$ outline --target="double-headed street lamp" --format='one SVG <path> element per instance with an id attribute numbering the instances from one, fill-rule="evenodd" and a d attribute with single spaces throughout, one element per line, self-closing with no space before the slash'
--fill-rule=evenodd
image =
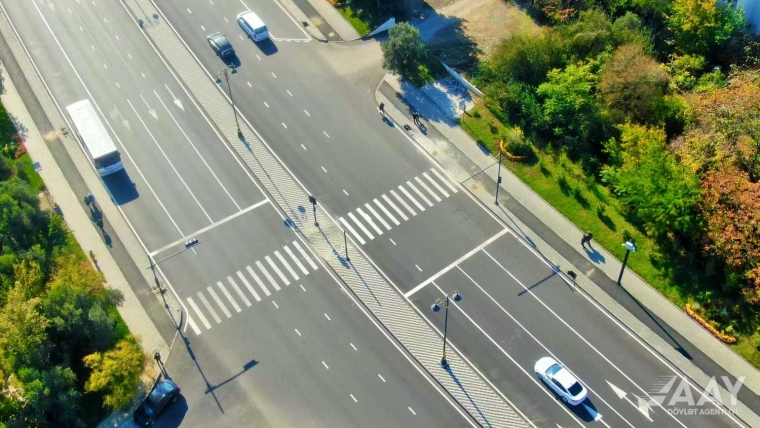
<path id="1" fill-rule="evenodd" d="M 242 132 L 239 123 L 235 106 L 234 100 L 232 95 L 231 88 L 229 81 L 229 73 L 234 72 L 234 68 L 230 66 L 224 66 L 226 67 L 217 74 L 217 80 L 221 81 L 221 77 L 222 73 L 227 83 L 228 88 L 228 92 L 232 106 L 233 112 L 235 119 L 238 137 L 242 137 Z"/>
<path id="2" fill-rule="evenodd" d="M 452 300 L 459 302 L 462 298 L 461 294 L 457 291 L 447 294 L 445 298 L 440 298 L 435 301 L 431 308 L 434 312 L 438 312 L 441 308 L 441 304 L 445 304 L 445 316 L 444 327 L 443 348 L 443 352 L 441 362 L 441 366 L 445 367 L 449 366 L 448 365 L 446 354 L 447 331 L 449 302 L 451 298 Z"/>

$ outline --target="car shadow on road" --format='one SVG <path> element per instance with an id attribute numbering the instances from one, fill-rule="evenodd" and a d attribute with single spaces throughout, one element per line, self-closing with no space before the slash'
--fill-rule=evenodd
<path id="1" fill-rule="evenodd" d="M 274 41 L 270 38 L 271 39 L 266 39 L 259 42 L 253 42 L 260 50 L 264 54 L 268 56 L 278 53 L 278 48 Z"/>
<path id="2" fill-rule="evenodd" d="M 167 406 L 163 413 L 157 418 L 155 424 L 151 425 L 154 427 L 165 428 L 175 428 L 181 426 L 189 409 L 189 406 L 186 399 L 180 394 L 176 397 L 176 401 Z"/>
<path id="3" fill-rule="evenodd" d="M 139 194 L 137 190 L 136 185 L 129 177 L 126 171 L 122 169 L 122 171 L 103 177 L 102 180 L 109 192 L 113 200 L 116 205 L 123 205 L 138 198 Z"/>

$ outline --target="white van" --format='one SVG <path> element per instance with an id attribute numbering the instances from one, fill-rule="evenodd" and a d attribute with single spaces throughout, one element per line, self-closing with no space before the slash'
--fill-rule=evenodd
<path id="1" fill-rule="evenodd" d="M 256 42 L 269 38 L 268 29 L 264 23 L 254 12 L 246 11 L 237 15 L 237 21 L 241 27 L 248 35 L 251 38 Z"/>

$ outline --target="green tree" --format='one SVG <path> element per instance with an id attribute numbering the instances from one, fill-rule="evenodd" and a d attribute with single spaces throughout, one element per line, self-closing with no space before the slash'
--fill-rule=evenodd
<path id="1" fill-rule="evenodd" d="M 18 252 L 29 249 L 35 244 L 44 242 L 45 232 L 48 228 L 49 216 L 46 212 L 40 210 L 36 193 L 28 184 L 14 177 L 0 183 L 0 252 Z"/>
<path id="2" fill-rule="evenodd" d="M 38 309 L 40 302 L 39 298 L 25 299 L 23 290 L 19 288 L 13 288 L 8 292 L 6 304 L 0 310 L 0 345 L 11 360 L 14 368 L 39 356 L 43 345 L 47 339 L 46 327 L 50 324 L 45 317 Z"/>
<path id="3" fill-rule="evenodd" d="M 501 40 L 495 47 L 490 55 L 481 65 L 481 78 L 485 83 L 496 82 L 519 82 L 534 86 L 543 83 L 549 70 L 563 67 L 565 63 L 564 56 L 564 41 L 559 38 L 556 33 L 549 31 L 525 31 L 514 33 Z"/>
<path id="4" fill-rule="evenodd" d="M 21 290 L 25 299 L 33 298 L 39 296 L 43 290 L 45 285 L 43 273 L 38 263 L 34 261 L 23 260 L 22 262 L 17 264 L 14 268 L 15 287 Z"/>
<path id="5" fill-rule="evenodd" d="M 114 348 L 104 353 L 96 352 L 83 358 L 85 366 L 91 370 L 91 374 L 85 385 L 85 392 L 102 392 L 104 396 L 104 405 L 112 410 L 116 410 L 127 405 L 135 395 L 139 381 L 146 359 L 142 349 L 133 337 L 129 336 L 118 342 Z"/>
<path id="6" fill-rule="evenodd" d="M 419 30 L 414 27 L 410 24 L 402 22 L 395 25 L 389 30 L 389 39 L 381 44 L 381 48 L 384 56 L 383 67 L 400 75 L 405 78 L 407 78 L 417 75 L 419 65 L 423 65 L 427 55 L 425 46 L 421 40 Z"/>
<path id="7" fill-rule="evenodd" d="M 644 46 L 646 53 L 651 54 L 653 50 L 653 43 L 651 31 L 645 27 L 640 17 L 634 13 L 630 12 L 626 12 L 626 14 L 616 19 L 613 23 L 611 29 L 611 33 L 615 44 L 619 46 L 632 43 Z"/>
<path id="8" fill-rule="evenodd" d="M 570 64 L 563 70 L 555 69 L 548 72 L 548 81 L 540 85 L 537 90 L 538 95 L 543 98 L 543 121 L 550 134 L 557 139 L 557 144 L 567 149 L 572 156 L 577 157 L 591 153 L 589 139 L 597 133 L 600 122 L 599 106 L 593 93 L 597 78 L 591 68 L 591 64 L 585 64 Z"/>
<path id="9" fill-rule="evenodd" d="M 746 28 L 746 23 L 743 10 L 733 2 L 728 2 L 720 0 L 673 0 L 670 12 L 667 22 L 668 29 L 674 34 L 678 51 L 714 58 L 722 47 L 734 36 Z"/>
<path id="10" fill-rule="evenodd" d="M 76 389 L 76 376 L 70 369 L 59 366 L 54 366 L 46 370 L 41 370 L 24 367 L 19 370 L 19 377 L 23 384 L 23 405 L 21 413 L 13 425 L 40 427 L 82 427 L 83 425 L 79 417 L 79 400 L 81 395 Z"/>
<path id="11" fill-rule="evenodd" d="M 699 230 L 700 220 L 697 210 L 701 195 L 699 183 L 695 175 L 679 164 L 673 155 L 667 150 L 665 132 L 659 129 L 630 124 L 620 125 L 621 136 L 618 147 L 621 164 L 605 167 L 602 173 L 603 180 L 609 184 L 622 203 L 627 213 L 639 221 L 651 236 L 661 238 L 672 232 L 685 237 Z M 616 149 L 608 148 L 609 153 Z"/>
<path id="12" fill-rule="evenodd" d="M 655 122 L 654 108 L 664 95 L 667 89 L 669 81 L 669 76 L 656 60 L 645 53 L 643 46 L 636 44 L 627 44 L 618 48 L 604 66 L 599 85 L 599 92 L 608 108 L 617 114 L 619 122 L 629 119 L 639 123 L 651 124 Z"/>

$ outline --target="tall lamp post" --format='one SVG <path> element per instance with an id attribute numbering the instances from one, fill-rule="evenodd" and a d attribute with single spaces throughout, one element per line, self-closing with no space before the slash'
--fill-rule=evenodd
<path id="1" fill-rule="evenodd" d="M 636 252 L 636 248 L 634 242 L 629 238 L 622 246 L 626 248 L 626 252 L 617 283 L 620 286 L 622 278 L 627 262 L 630 252 Z"/>
<path id="2" fill-rule="evenodd" d="M 232 105 L 233 112 L 235 119 L 237 131 L 237 134 L 239 137 L 242 136 L 242 132 L 239 123 L 235 106 L 234 100 L 232 95 L 231 88 L 229 81 L 229 72 L 233 70 L 230 66 L 226 66 L 221 72 L 224 76 L 228 87 L 228 92 Z"/>
<path id="3" fill-rule="evenodd" d="M 459 302 L 462 298 L 461 294 L 457 291 L 447 294 L 445 298 L 440 298 L 435 301 L 431 308 L 434 312 L 438 312 L 441 308 L 441 304 L 444 304 L 445 310 L 444 333 L 443 342 L 443 351 L 441 361 L 441 367 L 447 367 L 448 365 L 446 354 L 447 333 L 448 315 L 449 302 L 451 298 L 452 300 Z"/>
<path id="4" fill-rule="evenodd" d="M 500 172 L 502 163 L 502 152 L 500 148 L 499 153 L 499 162 L 497 175 L 497 179 L 495 197 L 495 205 L 499 205 L 498 197 L 499 189 L 502 179 Z"/>

